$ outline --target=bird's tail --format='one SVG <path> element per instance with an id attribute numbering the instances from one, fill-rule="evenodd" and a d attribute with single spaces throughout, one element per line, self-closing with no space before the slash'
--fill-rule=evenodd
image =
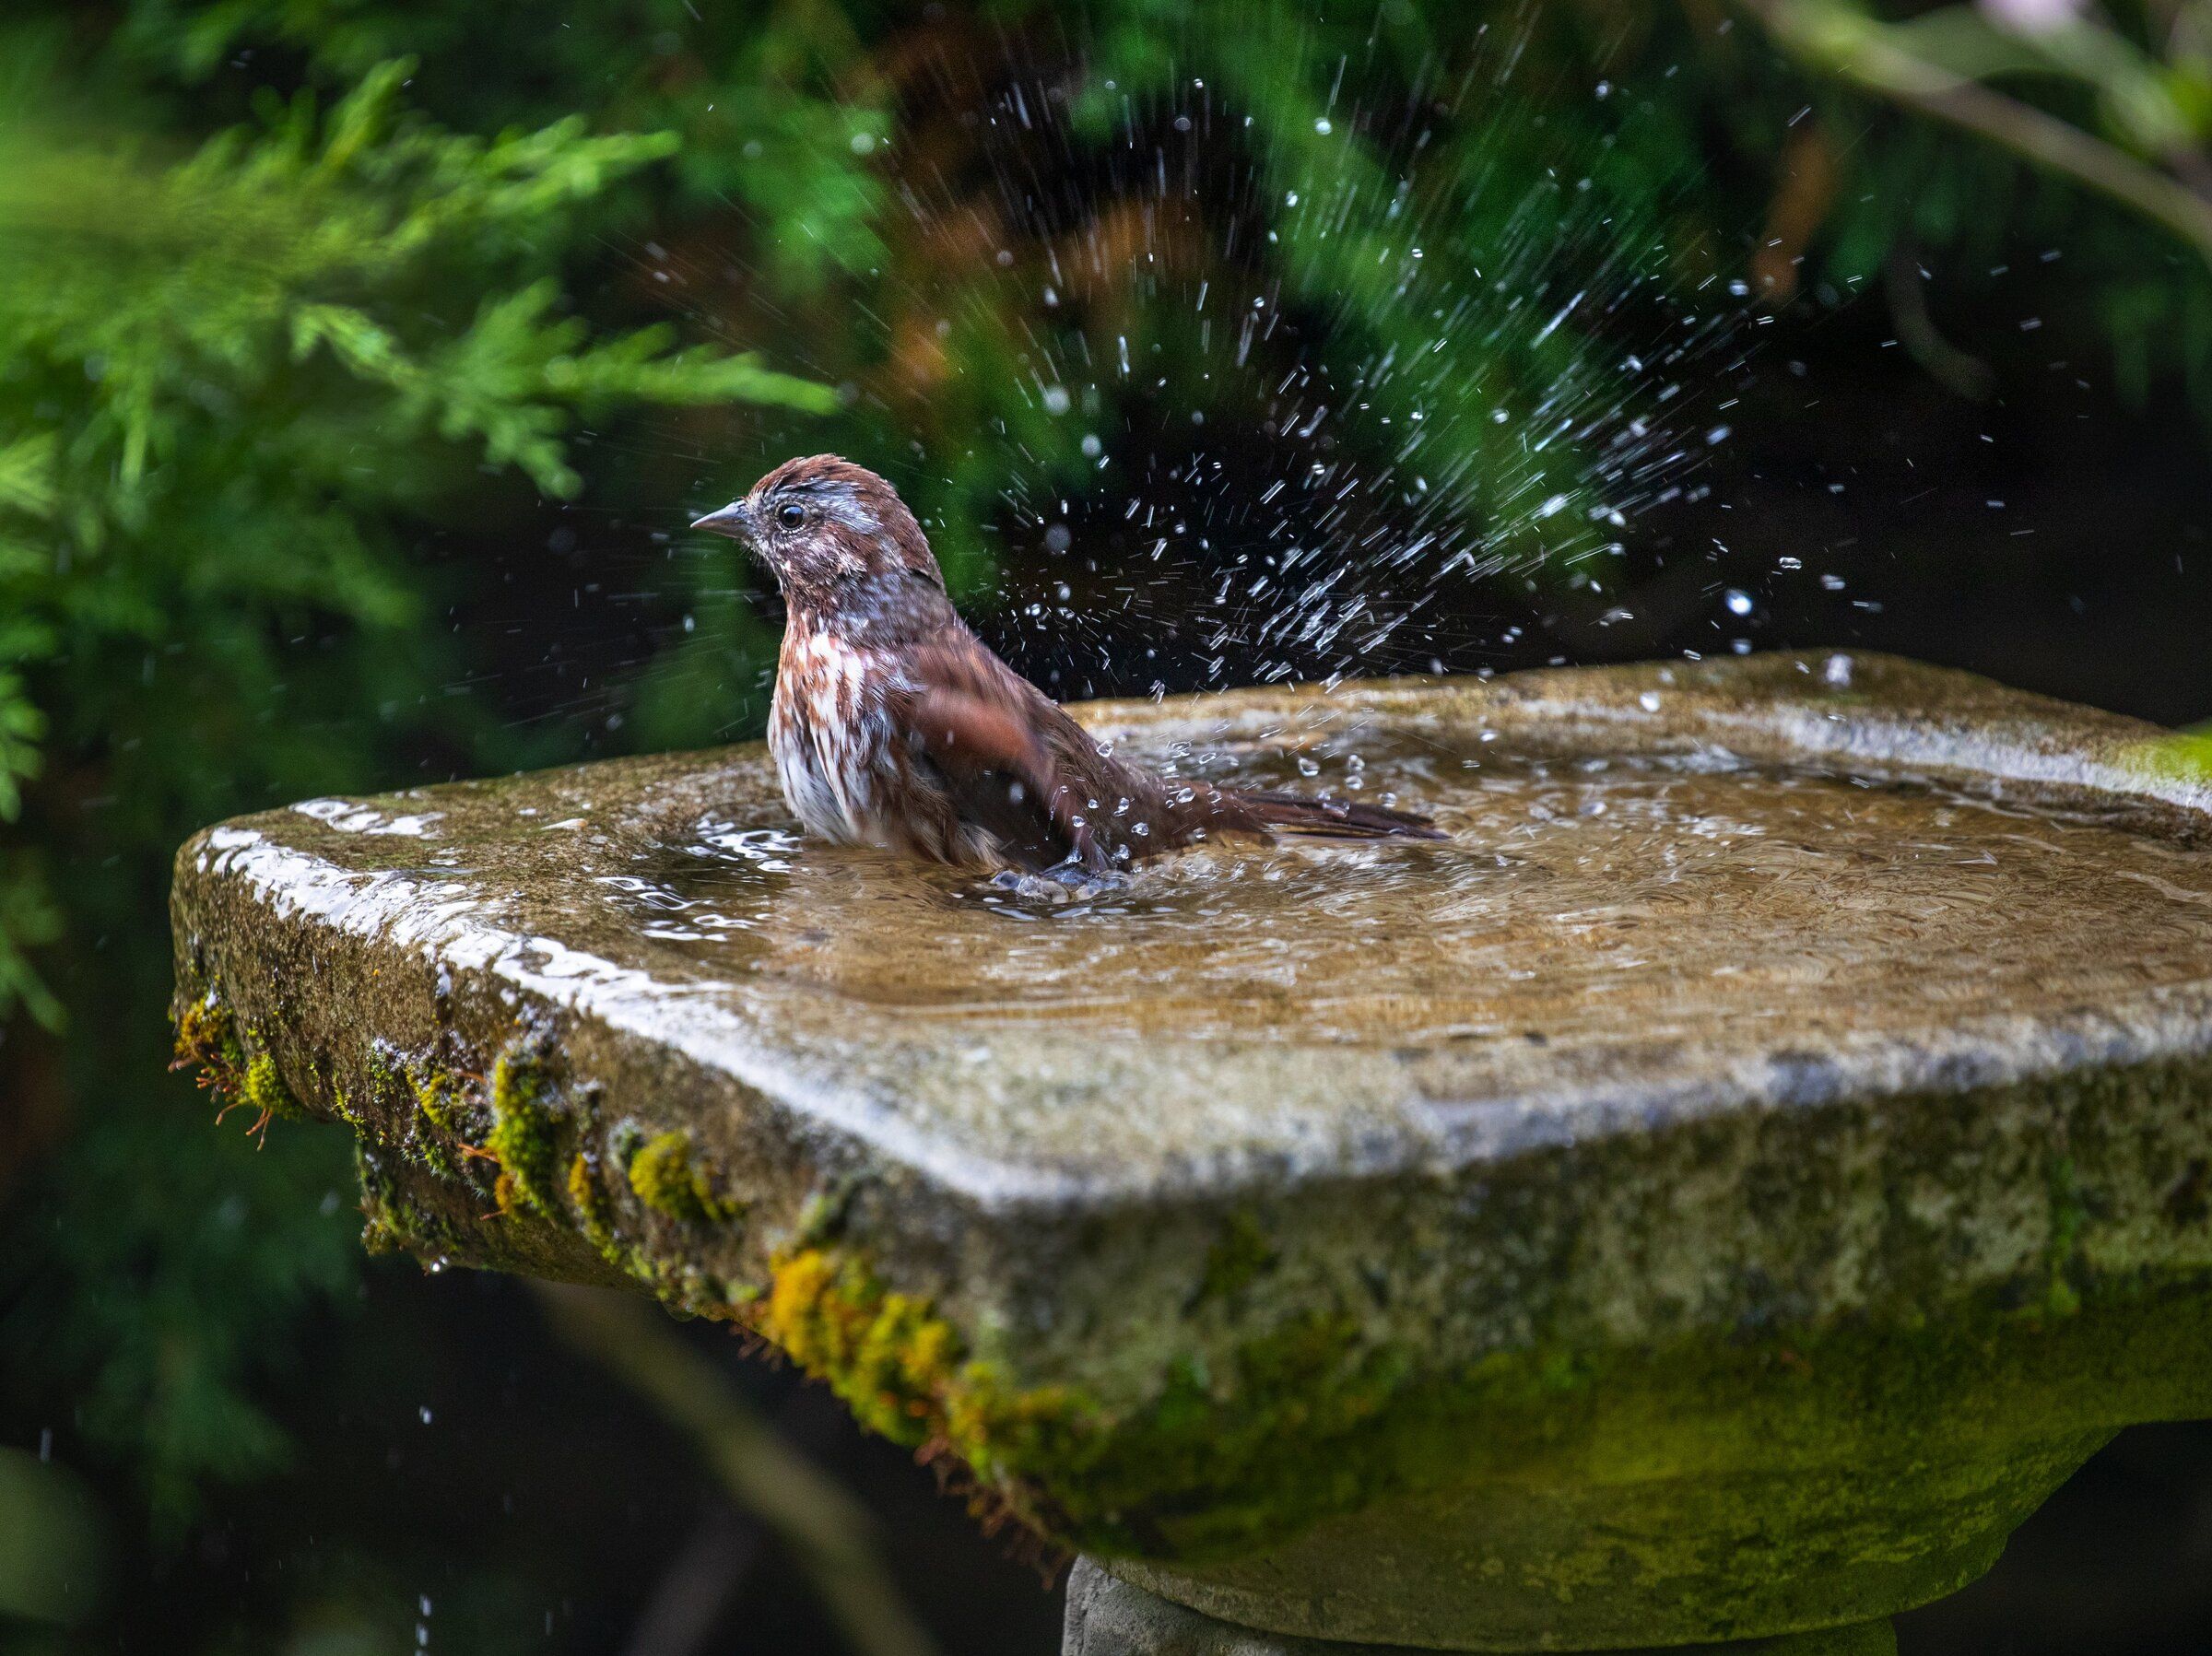
<path id="1" fill-rule="evenodd" d="M 1426 816 L 1376 805 L 1325 797 L 1317 798 L 1285 793 L 1239 790 L 1230 796 L 1249 809 L 1264 828 L 1283 834 L 1359 840 L 1399 838 L 1439 841 L 1449 837 Z"/>

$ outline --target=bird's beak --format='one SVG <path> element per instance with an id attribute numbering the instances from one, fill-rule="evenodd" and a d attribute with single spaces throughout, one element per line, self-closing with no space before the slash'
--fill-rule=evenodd
<path id="1" fill-rule="evenodd" d="M 737 540 L 749 542 L 752 538 L 753 520 L 746 501 L 738 500 L 701 517 L 691 523 L 690 528 L 722 535 Z"/>

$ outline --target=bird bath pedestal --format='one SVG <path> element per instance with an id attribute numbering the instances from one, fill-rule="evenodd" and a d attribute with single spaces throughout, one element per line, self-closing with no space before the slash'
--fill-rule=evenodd
<path id="1" fill-rule="evenodd" d="M 1776 657 L 1080 709 L 1096 734 L 1192 774 L 1344 791 L 1436 813 L 1449 844 L 1211 848 L 1062 904 L 796 840 L 759 746 L 293 807 L 206 831 L 181 851 L 174 898 L 181 1044 L 246 1104 L 343 1120 L 358 1133 L 371 1241 L 437 1261 L 645 1287 L 675 1307 L 748 1324 L 895 1439 L 965 1461 L 982 1495 L 1077 1554 L 1066 1647 L 1086 1656 L 1259 1656 L 1395 1648 L 1518 1652 L 1706 1645 L 1828 1656 L 1890 1649 L 1887 1617 L 1972 1580 L 2019 1521 L 2121 1426 L 2212 1414 L 2212 787 L 2184 737 L 1877 657 Z"/>

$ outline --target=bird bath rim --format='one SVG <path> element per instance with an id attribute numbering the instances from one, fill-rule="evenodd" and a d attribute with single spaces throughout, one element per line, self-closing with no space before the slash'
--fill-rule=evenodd
<path id="1" fill-rule="evenodd" d="M 947 1447 L 1035 1524 L 1157 1591 L 1244 1623 L 1341 1638 L 1488 1649 L 1620 1647 L 1859 1622 L 1951 1589 L 1986 1566 L 2008 1528 L 2117 1425 L 2210 1411 L 2212 955 L 2149 988 L 2124 982 L 2132 939 L 2104 924 L 2112 981 L 2029 1016 L 1947 1033 L 1916 1010 L 1911 1039 L 1778 1042 L 1697 1070 L 1695 1040 L 1627 1046 L 1593 1082 L 1567 1043 L 1373 1050 L 1249 1041 L 1014 1043 L 999 1078 L 904 1031 L 865 1063 L 740 1023 L 741 1040 L 697 1039 L 705 990 L 638 996 L 640 962 L 596 954 L 572 882 L 629 866 L 625 824 L 687 824 L 742 803 L 755 827 L 786 823 L 757 748 L 273 812 L 201 835 L 180 854 L 175 909 L 186 1039 L 233 1092 L 346 1121 L 360 1134 L 374 1234 L 435 1259 L 650 1287 L 675 1305 L 749 1322 L 899 1441 Z M 1499 746 L 1565 754 L 1731 752 L 1750 765 L 1910 773 L 2051 816 L 2093 811 L 2153 844 L 2156 879 L 2212 839 L 2203 756 L 2157 729 L 1884 658 L 1813 655 L 1539 674 L 1487 684 L 1371 685 L 1078 710 L 1103 737 L 1180 718 L 1232 745 L 1298 717 L 1496 729 Z M 1048 1130 L 1097 1122 L 1114 1098 L 1153 1118 L 1159 1155 L 1054 1155 Z M 466 883 L 511 854 L 569 878 L 488 923 Z M 2059 882 L 2037 900 L 2108 905 L 2119 887 Z M 1346 1131 L 1324 1136 L 1281 1099 L 1320 1096 Z"/>

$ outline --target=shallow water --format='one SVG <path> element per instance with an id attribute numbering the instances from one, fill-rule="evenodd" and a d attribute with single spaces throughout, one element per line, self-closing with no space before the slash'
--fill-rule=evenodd
<path id="1" fill-rule="evenodd" d="M 841 1142 L 865 1145 L 980 1199 L 1015 1201 L 1448 1165 L 1734 1105 L 1947 1090 L 2194 1050 L 2212 1016 L 2212 792 L 2167 769 L 2156 731 L 1899 664 L 1783 658 L 1547 675 L 1515 683 L 1292 692 L 1088 710 L 1137 757 L 1218 781 L 1344 793 L 1434 813 L 1447 842 L 1223 844 L 1144 867 L 1121 887 L 1058 903 L 994 889 L 988 880 L 796 838 L 759 747 L 642 758 L 359 801 L 321 801 L 215 829 L 194 851 L 196 881 L 241 882 L 285 924 L 335 928 L 379 951 L 367 990 L 495 1033 L 530 1006 L 562 1008 L 593 1025 L 585 1048 L 641 1054 L 630 1099 L 716 1075 Z"/>
<path id="2" fill-rule="evenodd" d="M 1218 781 L 1337 792 L 1430 811 L 1453 837 L 1446 844 L 1226 844 L 1150 863 L 1115 890 L 1059 903 L 994 890 L 983 880 L 708 818 L 634 856 L 631 871 L 602 878 L 659 976 L 734 979 L 814 1025 L 895 1010 L 923 1027 L 1051 1025 L 1107 1034 L 1304 1040 L 1664 1040 L 1726 1032 L 1738 1040 L 1881 1026 L 1894 1031 L 1994 1013 L 2038 1013 L 2201 979 L 2212 926 L 2212 858 L 2096 818 L 1967 796 L 1911 780 L 1746 766 L 1729 757 L 1540 758 L 1473 739 L 1448 746 L 1368 730 L 1357 744 L 1146 756 Z"/>

